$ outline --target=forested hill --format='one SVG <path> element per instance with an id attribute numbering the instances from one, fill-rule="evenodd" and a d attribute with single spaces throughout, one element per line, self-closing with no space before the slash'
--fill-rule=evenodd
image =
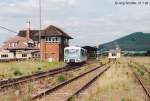
<path id="1" fill-rule="evenodd" d="M 120 50 L 135 51 L 143 51 L 150 50 L 150 33 L 136 32 L 134 33 L 133 33 L 129 35 L 122 37 L 111 42 L 106 43 L 100 46 L 100 49 L 105 50 L 113 49 L 117 47 L 115 46 L 118 46 L 122 49 Z"/>

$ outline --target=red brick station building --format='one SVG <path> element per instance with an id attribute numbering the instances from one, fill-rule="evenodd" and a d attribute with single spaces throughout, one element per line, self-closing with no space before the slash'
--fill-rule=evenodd
<path id="1" fill-rule="evenodd" d="M 63 61 L 64 55 L 64 48 L 68 46 L 69 46 L 69 39 L 73 39 L 70 36 L 60 29 L 52 25 L 51 25 L 44 29 L 40 31 L 40 36 L 42 36 L 39 39 L 39 30 L 31 30 L 30 27 L 30 23 L 27 23 L 27 29 L 25 30 L 20 30 L 18 34 L 16 36 L 12 37 L 5 41 L 3 46 L 3 50 L 8 50 L 6 51 L 13 52 L 15 55 L 17 52 L 28 53 L 32 54 L 32 57 L 35 58 L 40 58 L 40 56 L 42 60 L 49 60 L 49 59 L 57 61 Z M 38 40 L 40 39 L 40 41 Z"/>
<path id="2" fill-rule="evenodd" d="M 43 30 L 41 34 L 41 50 L 40 48 L 41 54 L 43 56 L 40 56 L 44 59 L 46 59 L 51 58 L 55 60 L 59 60 L 59 61 L 64 59 L 64 48 L 68 46 L 69 46 L 69 39 L 72 39 L 72 37 L 71 37 L 64 32 L 60 29 L 54 26 L 50 25 L 50 26 Z"/>

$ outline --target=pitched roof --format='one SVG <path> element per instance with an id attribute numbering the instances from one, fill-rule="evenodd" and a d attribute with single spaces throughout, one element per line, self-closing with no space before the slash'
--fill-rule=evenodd
<path id="1" fill-rule="evenodd" d="M 6 41 L 3 43 L 7 42 L 11 42 L 9 43 L 13 42 L 24 41 L 33 41 L 33 40 L 29 38 L 23 37 L 17 35 L 15 36 L 10 38 Z"/>
<path id="2" fill-rule="evenodd" d="M 112 53 L 120 53 L 122 51 L 119 49 L 110 49 L 109 52 Z"/>
<path id="3" fill-rule="evenodd" d="M 17 48 L 17 50 L 22 49 L 38 49 L 38 46 L 30 47 L 27 46 L 29 45 L 25 44 L 29 42 L 34 43 L 34 41 L 30 38 L 25 37 L 21 37 L 17 35 L 15 36 L 10 38 L 6 41 L 4 43 L 3 47 L 1 48 L 5 49 L 14 50 L 12 49 L 16 50 Z M 10 43 L 17 43 L 17 46 L 15 47 L 9 46 Z"/>
<path id="4" fill-rule="evenodd" d="M 96 47 L 88 46 L 83 46 L 82 48 L 86 49 L 88 51 L 97 51 L 97 48 Z"/>
<path id="5" fill-rule="evenodd" d="M 10 38 L 3 43 L 5 43 L 9 42 L 9 43 L 14 42 L 25 41 L 23 42 L 32 41 L 38 41 L 39 35 L 39 30 L 30 30 L 30 38 L 27 38 L 26 35 L 27 31 L 25 30 L 20 30 L 18 34 L 15 36 Z M 71 37 L 60 29 L 52 25 L 49 26 L 43 30 L 42 29 L 41 36 L 58 36 L 67 38 L 72 39 L 72 37 Z"/>
<path id="6" fill-rule="evenodd" d="M 60 29 L 52 25 L 49 26 L 43 30 L 42 29 L 41 36 L 58 36 L 67 38 L 72 39 L 72 37 L 70 37 L 70 36 Z M 37 33 L 37 35 L 38 35 L 38 34 Z"/>
<path id="7" fill-rule="evenodd" d="M 39 40 L 37 39 L 39 38 L 35 36 L 37 32 L 38 34 L 39 30 L 30 30 L 30 38 L 34 40 L 35 41 Z M 27 34 L 26 30 L 20 30 L 18 34 L 18 36 L 22 37 L 26 37 L 26 32 Z"/>

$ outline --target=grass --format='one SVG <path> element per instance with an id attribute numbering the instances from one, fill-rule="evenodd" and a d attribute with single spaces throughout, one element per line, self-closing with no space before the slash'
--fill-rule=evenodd
<path id="1" fill-rule="evenodd" d="M 110 69 L 101 77 L 93 84 L 93 89 L 91 86 L 91 89 L 86 91 L 86 95 L 80 97 L 75 100 L 76 101 L 145 101 L 146 96 L 145 93 L 141 87 L 136 81 L 134 76 L 132 72 L 128 66 L 127 64 L 128 60 L 127 58 L 122 58 L 124 59 L 121 59 L 115 63 L 112 64 Z"/>
<path id="2" fill-rule="evenodd" d="M 135 72 L 143 78 L 143 80 L 147 81 L 147 82 L 150 86 L 150 74 L 146 71 L 145 70 L 145 69 L 149 71 L 150 67 L 149 68 L 148 64 L 140 63 L 141 64 L 137 63 L 133 63 L 132 65 L 134 68 Z"/>
<path id="3" fill-rule="evenodd" d="M 141 63 L 144 64 L 150 64 L 150 57 L 129 57 L 131 60 L 141 64 Z"/>
<path id="4" fill-rule="evenodd" d="M 40 92 L 44 89 L 46 89 L 50 87 L 53 87 L 63 82 L 79 75 L 89 70 L 92 70 L 90 69 L 97 67 L 95 66 L 99 66 L 99 62 L 95 62 L 97 63 L 93 63 L 89 65 L 85 65 L 81 68 L 78 68 L 74 70 L 62 73 L 52 76 L 44 78 L 43 78 L 40 80 L 35 81 L 27 83 L 28 84 L 22 84 L 9 88 L 8 89 L 1 92 L 0 91 L 0 96 L 3 96 L 0 99 L 0 101 L 10 101 L 10 99 L 17 99 L 15 100 L 14 101 L 18 100 L 16 101 L 31 101 L 30 98 L 31 100 L 31 95 L 36 94 L 39 92 Z M 19 94 L 16 95 L 14 92 L 18 92 L 19 90 Z M 7 97 L 8 95 L 8 99 Z"/>
<path id="5" fill-rule="evenodd" d="M 75 96 L 73 99 L 73 101 L 145 101 L 146 96 L 143 90 L 143 89 L 136 80 L 132 72 L 128 66 L 127 64 L 129 61 L 129 59 L 127 58 L 123 58 L 115 62 L 114 61 L 112 65 L 111 63 L 111 68 L 101 77 L 98 80 L 90 91 L 86 91 L 89 93 L 83 97 L 79 98 Z M 22 99 L 17 101 L 30 101 L 30 95 L 34 93 L 42 90 L 42 88 L 51 87 L 55 86 L 55 85 L 60 83 L 73 77 L 77 76 L 82 73 L 90 69 L 93 69 L 90 67 L 94 67 L 98 65 L 100 63 L 96 63 L 90 66 L 86 66 L 83 68 L 79 68 L 75 70 L 67 72 L 57 75 L 53 77 L 42 79 L 41 81 L 29 83 L 29 85 L 23 85 L 17 86 L 17 88 L 10 89 L 5 92 L 0 92 L 0 94 L 3 98 L 0 99 L 0 100 L 5 101 L 10 101 L 10 99 Z M 55 62 L 53 63 L 49 63 L 42 61 L 43 62 L 37 61 L 32 61 L 20 61 L 23 63 L 13 63 L 15 62 L 10 63 L 2 63 L 7 65 L 9 64 L 9 66 L 6 66 L 5 69 L 12 65 L 10 64 L 15 64 L 19 67 L 14 69 L 14 67 L 11 72 L 9 71 L 12 75 L 16 76 L 14 74 L 15 69 L 17 72 L 16 75 L 20 75 L 20 73 L 19 72 L 24 73 L 21 75 L 24 75 L 30 73 L 47 70 L 48 69 L 57 67 L 59 65 L 63 65 L 63 63 L 59 63 Z M 18 91 L 15 90 L 19 90 L 20 92 L 21 93 L 17 96 L 13 93 Z M 105 63 L 109 60 L 105 59 L 102 59 L 101 63 Z M 24 72 L 22 72 L 22 69 L 20 69 L 21 64 L 25 71 Z M 1 69 L 2 64 L 0 62 L 0 72 L 2 72 Z M 27 72 L 30 67 L 31 68 L 30 72 L 25 73 L 26 70 Z M 6 98 L 6 95 L 8 95 L 8 98 Z M 139 60 L 137 59 L 137 61 L 141 61 Z M 17 71 L 17 70 L 18 69 L 20 71 Z M 4 69 L 4 64 L 3 67 Z M 146 74 L 145 72 L 144 75 Z M 34 69 L 33 67 L 34 65 Z"/>
<path id="6" fill-rule="evenodd" d="M 107 57 L 103 57 L 99 59 L 99 60 L 101 64 L 105 64 L 109 62 L 107 61 L 109 61 Z"/>
<path id="7" fill-rule="evenodd" d="M 4 79 L 18 76 L 27 75 L 37 72 L 41 71 L 45 71 L 51 69 L 63 66 L 65 64 L 62 62 L 54 62 L 50 63 L 45 61 L 33 60 L 28 60 L 26 61 L 20 61 L 8 62 L 0 63 L 0 79 Z"/>

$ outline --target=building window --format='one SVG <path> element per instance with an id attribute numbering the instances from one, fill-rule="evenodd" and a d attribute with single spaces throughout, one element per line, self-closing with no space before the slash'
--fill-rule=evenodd
<path id="1" fill-rule="evenodd" d="M 116 53 L 112 53 L 112 56 L 116 56 Z"/>
<path id="2" fill-rule="evenodd" d="M 12 43 L 12 47 L 15 47 L 15 43 Z"/>
<path id="3" fill-rule="evenodd" d="M 61 42 L 61 38 L 59 37 L 46 37 L 46 42 L 49 43 L 60 43 Z"/>
<path id="4" fill-rule="evenodd" d="M 4 58 L 8 57 L 8 54 L 2 54 L 1 57 Z"/>
<path id="5" fill-rule="evenodd" d="M 64 39 L 64 44 L 67 45 L 69 44 L 69 40 L 68 39 Z"/>
<path id="6" fill-rule="evenodd" d="M 22 57 L 27 57 L 27 54 L 22 54 Z"/>
<path id="7" fill-rule="evenodd" d="M 34 45 L 35 44 L 29 43 L 28 42 L 28 47 L 33 47 Z"/>
<path id="8" fill-rule="evenodd" d="M 8 46 L 11 47 L 11 43 L 9 43 Z"/>
<path id="9" fill-rule="evenodd" d="M 12 42 L 14 43 L 9 43 L 9 46 L 13 47 L 17 47 L 17 42 Z"/>

